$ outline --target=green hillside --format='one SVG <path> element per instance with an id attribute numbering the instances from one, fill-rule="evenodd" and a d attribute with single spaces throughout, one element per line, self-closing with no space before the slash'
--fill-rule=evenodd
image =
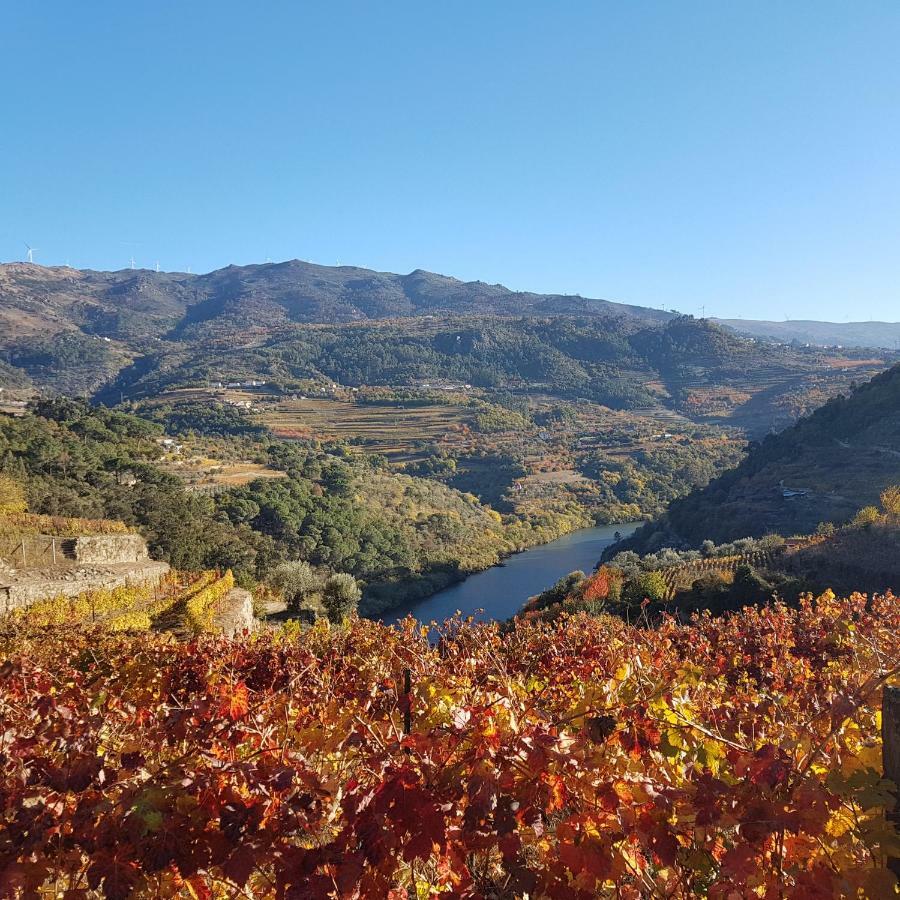
<path id="1" fill-rule="evenodd" d="M 754 437 L 788 425 L 801 413 L 843 389 L 853 377 L 869 377 L 886 364 L 865 354 L 779 346 L 746 339 L 710 322 L 599 299 L 511 291 L 499 285 L 463 281 L 419 270 L 403 276 L 353 267 L 326 267 L 294 260 L 286 263 L 229 267 L 201 275 L 133 270 L 102 272 L 16 263 L 0 267 L 0 376 L 33 382 L 36 391 L 94 397 L 107 404 L 156 395 L 166 389 L 258 378 L 296 392 L 301 380 L 356 386 L 414 387 L 437 380 L 526 394 L 545 393 L 569 402 L 584 399 L 619 409 L 640 407 L 679 412 L 693 421 L 735 425 Z"/>
<path id="2" fill-rule="evenodd" d="M 617 549 L 651 552 L 663 546 L 697 546 L 706 539 L 721 542 L 769 533 L 788 535 L 813 532 L 820 522 L 846 523 L 862 506 L 877 505 L 882 490 L 900 482 L 900 366 L 895 366 L 845 395 L 833 399 L 792 427 L 751 447 L 745 460 L 704 487 L 672 503 L 667 513 L 642 529 Z"/>

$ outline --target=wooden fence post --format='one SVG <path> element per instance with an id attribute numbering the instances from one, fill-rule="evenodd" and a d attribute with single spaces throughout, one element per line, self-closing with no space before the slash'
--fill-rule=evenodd
<path id="1" fill-rule="evenodd" d="M 411 730 L 411 669 L 405 668 L 403 674 L 404 683 L 403 687 L 405 700 L 404 709 L 404 723 L 403 730 L 405 735 L 410 734 Z"/>
<path id="2" fill-rule="evenodd" d="M 23 564 L 23 568 L 27 568 L 27 559 L 26 555 L 25 542 L 24 537 L 21 542 L 21 549 Z"/>
<path id="3" fill-rule="evenodd" d="M 887 816 L 900 829 L 900 687 L 884 687 L 882 714 L 883 759 L 885 777 L 898 786 L 894 808 Z M 888 860 L 889 869 L 900 879 L 900 858 L 895 857 Z"/>

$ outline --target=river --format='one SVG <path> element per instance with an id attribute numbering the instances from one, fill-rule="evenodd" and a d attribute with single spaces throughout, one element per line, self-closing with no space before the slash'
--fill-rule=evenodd
<path id="1" fill-rule="evenodd" d="M 389 624 L 410 615 L 424 623 L 434 621 L 441 622 L 453 616 L 457 610 L 467 616 L 472 615 L 481 620 L 505 620 L 517 613 L 528 598 L 548 588 L 563 576 L 575 570 L 591 572 L 599 560 L 604 549 L 613 542 L 616 531 L 627 537 L 642 523 L 628 523 L 618 525 L 593 527 L 575 531 L 549 543 L 526 550 L 509 557 L 502 564 L 475 574 L 421 601 L 393 609 L 382 620 Z"/>

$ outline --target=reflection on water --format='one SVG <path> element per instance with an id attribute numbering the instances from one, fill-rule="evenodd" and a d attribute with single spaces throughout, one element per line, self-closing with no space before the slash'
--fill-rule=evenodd
<path id="1" fill-rule="evenodd" d="M 527 599 L 549 587 L 562 576 L 579 569 L 589 573 L 597 564 L 604 549 L 613 542 L 616 531 L 623 536 L 629 536 L 641 522 L 583 529 L 564 536 L 550 543 L 524 551 L 506 559 L 503 564 L 473 575 L 422 601 L 392 610 L 383 617 L 388 624 L 409 615 L 424 623 L 446 620 L 460 610 L 465 616 L 474 615 L 480 620 L 508 619 L 520 610 Z"/>

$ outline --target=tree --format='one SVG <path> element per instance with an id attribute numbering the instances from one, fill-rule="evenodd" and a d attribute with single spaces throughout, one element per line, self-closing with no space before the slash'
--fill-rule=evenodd
<path id="1" fill-rule="evenodd" d="M 896 521 L 900 520 L 900 485 L 895 485 L 887 488 L 880 496 L 882 507 L 886 514 L 892 521 Z"/>
<path id="2" fill-rule="evenodd" d="M 356 612 L 362 593 L 355 579 L 351 574 L 339 573 L 330 576 L 325 582 L 323 590 L 322 601 L 329 619 L 332 623 L 339 624 L 352 614 Z"/>
<path id="3" fill-rule="evenodd" d="M 289 610 L 297 612 L 309 595 L 320 588 L 321 581 L 309 564 L 304 561 L 290 561 L 276 567 L 272 574 L 271 584 L 283 593 Z"/>
<path id="4" fill-rule="evenodd" d="M 27 512 L 28 508 L 24 490 L 21 484 L 16 480 L 7 475 L 0 475 L 0 514 L 10 514 Z"/>
<path id="5" fill-rule="evenodd" d="M 622 597 L 628 602 L 634 604 L 639 604 L 645 599 L 655 602 L 659 602 L 665 599 L 668 589 L 664 576 L 658 571 L 652 571 L 641 574 L 627 583 Z"/>

